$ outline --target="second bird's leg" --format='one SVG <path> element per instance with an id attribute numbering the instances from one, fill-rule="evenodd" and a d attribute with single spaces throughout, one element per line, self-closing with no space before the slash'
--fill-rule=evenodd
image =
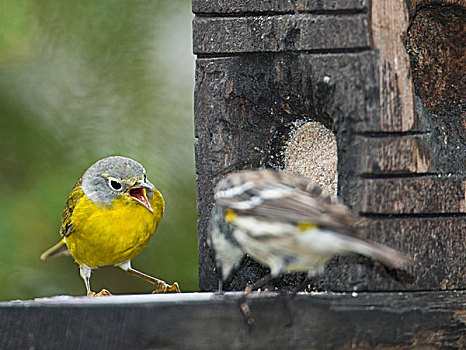
<path id="1" fill-rule="evenodd" d="M 255 291 L 261 288 L 269 285 L 270 283 L 271 282 L 277 278 L 275 277 L 271 277 L 273 276 L 269 273 L 256 282 L 252 285 L 247 285 L 245 291 L 248 294 L 253 291 Z"/>
<path id="2" fill-rule="evenodd" d="M 127 262 L 117 265 L 122 269 L 127 272 L 131 274 L 141 278 L 155 285 L 157 289 L 152 293 L 164 293 L 168 291 L 180 292 L 179 285 L 176 281 L 172 285 L 168 284 L 164 281 L 148 275 L 136 270 L 131 267 L 131 262 L 127 260 Z"/>
<path id="3" fill-rule="evenodd" d="M 247 300 L 251 292 L 259 289 L 263 287 L 268 285 L 271 281 L 275 279 L 271 274 L 268 274 L 256 282 L 252 285 L 248 284 L 245 289 L 245 293 L 240 303 L 240 309 L 243 316 L 249 328 L 254 325 L 255 321 L 254 317 L 248 305 Z"/>

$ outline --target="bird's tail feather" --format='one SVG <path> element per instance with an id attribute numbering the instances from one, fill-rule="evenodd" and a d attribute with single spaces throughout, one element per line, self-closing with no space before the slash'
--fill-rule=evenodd
<path id="1" fill-rule="evenodd" d="M 381 262 L 387 266 L 393 268 L 401 268 L 406 266 L 412 263 L 412 259 L 407 256 L 396 250 L 381 244 L 376 243 L 371 241 L 357 238 L 352 241 L 352 251 L 364 256 L 372 258 Z"/>
<path id="2" fill-rule="evenodd" d="M 40 257 L 41 260 L 46 260 L 55 257 L 63 255 L 70 255 L 70 253 L 66 245 L 64 240 L 62 240 L 44 252 Z"/>

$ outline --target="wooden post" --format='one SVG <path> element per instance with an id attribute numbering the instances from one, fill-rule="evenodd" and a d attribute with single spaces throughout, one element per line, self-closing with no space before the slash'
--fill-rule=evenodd
<path id="1" fill-rule="evenodd" d="M 265 166 L 284 168 L 280 154 L 295 124 L 313 120 L 320 122 L 335 133 L 338 145 L 339 195 L 360 219 L 368 237 L 406 252 L 417 260 L 407 271 L 394 273 L 359 256 L 333 259 L 323 275 L 312 284 L 312 289 L 340 291 L 376 291 L 461 289 L 466 287 L 466 198 L 466 152 L 464 112 L 464 79 L 464 65 L 445 64 L 437 74 L 444 78 L 441 91 L 433 89 L 434 96 L 442 96 L 443 104 L 432 109 L 428 102 L 431 95 L 422 90 L 428 77 L 412 73 L 411 65 L 438 61 L 426 54 L 416 36 L 429 37 L 429 28 L 443 34 L 443 40 L 464 34 L 464 1 L 448 1 L 456 4 L 432 4 L 428 1 L 342 1 L 219 1 L 193 0 L 194 51 L 197 55 L 195 102 L 196 154 L 199 224 L 199 265 L 201 290 L 215 290 L 217 277 L 212 253 L 206 245 L 206 234 L 214 184 L 225 174 L 238 169 Z M 264 274 L 264 269 L 251 260 L 246 260 L 226 288 L 241 289 Z M 298 283 L 302 276 L 288 276 L 275 286 L 281 288 Z M 455 49 L 441 57 L 453 62 L 459 56 Z M 450 25 L 437 19 L 447 10 L 451 19 Z M 452 81 L 456 84 L 449 95 L 445 86 Z M 457 48 L 458 43 L 445 42 L 452 47 Z M 445 53 L 440 48 L 433 53 Z"/>

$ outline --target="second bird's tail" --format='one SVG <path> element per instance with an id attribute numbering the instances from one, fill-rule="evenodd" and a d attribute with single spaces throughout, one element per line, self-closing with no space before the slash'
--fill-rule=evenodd
<path id="1" fill-rule="evenodd" d="M 407 256 L 396 250 L 381 244 L 376 243 L 365 239 L 357 238 L 353 238 L 350 243 L 351 251 L 352 251 L 361 255 L 372 258 L 381 262 L 387 266 L 391 268 L 396 268 L 396 269 L 404 267 L 412 263 L 412 259 Z"/>

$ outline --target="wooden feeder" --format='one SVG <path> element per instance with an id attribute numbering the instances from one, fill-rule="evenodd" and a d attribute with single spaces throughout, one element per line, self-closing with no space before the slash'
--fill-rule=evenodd
<path id="1" fill-rule="evenodd" d="M 406 252 L 417 261 L 406 272 L 396 274 L 364 258 L 337 258 L 330 263 L 324 274 L 310 289 L 340 291 L 382 291 L 449 290 L 466 288 L 466 209 L 465 190 L 466 184 L 465 57 L 464 42 L 466 13 L 461 0 L 451 4 L 416 1 L 242 1 L 215 2 L 194 0 L 194 48 L 197 55 L 195 104 L 196 160 L 198 182 L 200 290 L 214 290 L 218 284 L 213 256 L 206 244 L 206 231 L 214 184 L 226 173 L 244 168 L 271 167 L 307 173 L 300 162 L 309 162 L 314 147 L 320 155 L 319 146 L 329 150 L 329 134 L 333 133 L 337 146 L 337 167 L 324 167 L 323 182 L 332 183 L 337 171 L 339 196 L 360 218 L 368 237 Z M 266 273 L 259 265 L 247 259 L 227 288 L 239 290 Z M 307 126 L 307 132 L 300 132 L 301 145 L 295 146 L 291 161 L 285 157 L 293 139 L 302 126 Z M 317 183 L 315 172 L 308 170 L 307 175 Z M 294 282 L 289 278 L 277 288 Z M 325 160 L 333 162 L 329 154 Z"/>

